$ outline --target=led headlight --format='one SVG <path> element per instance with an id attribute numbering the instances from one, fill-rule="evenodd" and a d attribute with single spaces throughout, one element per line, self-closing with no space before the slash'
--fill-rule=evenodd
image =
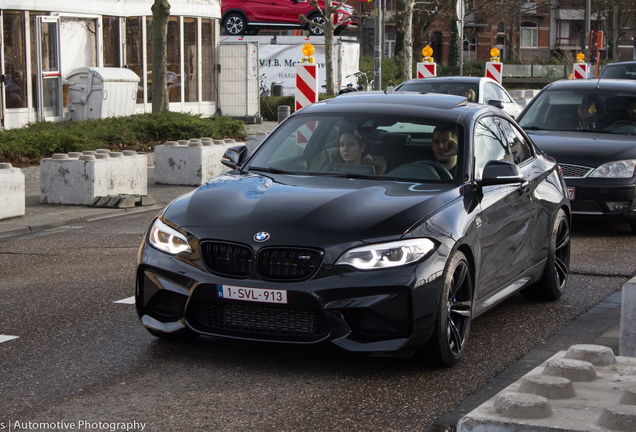
<path id="1" fill-rule="evenodd" d="M 361 270 L 375 269 L 400 266 L 409 264 L 417 261 L 429 253 L 436 246 L 430 239 L 410 239 L 406 240 L 358 247 L 347 251 L 337 260 L 336 265 L 348 265 Z"/>
<path id="2" fill-rule="evenodd" d="M 159 250 L 166 253 L 174 255 L 185 252 L 190 253 L 191 249 L 185 235 L 167 225 L 160 220 L 156 219 L 150 230 L 149 237 L 150 244 Z"/>
<path id="3" fill-rule="evenodd" d="M 629 178 L 633 177 L 636 166 L 636 160 L 625 160 L 623 161 L 619 161 L 611 162 L 601 165 L 590 174 L 589 177 L 598 178 Z"/>

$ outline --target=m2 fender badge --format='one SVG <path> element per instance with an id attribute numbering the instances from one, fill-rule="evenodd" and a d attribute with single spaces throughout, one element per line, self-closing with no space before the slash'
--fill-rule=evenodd
<path id="1" fill-rule="evenodd" d="M 267 241 L 270 237 L 270 234 L 266 232 L 259 232 L 255 234 L 253 238 L 256 242 L 263 242 Z"/>

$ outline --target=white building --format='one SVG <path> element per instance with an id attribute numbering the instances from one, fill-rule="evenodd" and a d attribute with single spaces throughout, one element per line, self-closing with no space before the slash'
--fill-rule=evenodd
<path id="1" fill-rule="evenodd" d="M 141 79 L 138 87 L 136 113 L 151 112 L 152 93 L 151 72 L 151 55 L 152 0 L 0 0 L 0 21 L 2 28 L 0 35 L 0 57 L 1 73 L 5 78 L 1 96 L 2 123 L 5 128 L 14 128 L 39 120 L 60 120 L 67 116 L 68 94 L 65 78 L 73 70 L 80 67 L 126 67 L 135 72 Z M 171 6 L 167 40 L 170 110 L 214 115 L 218 98 L 215 82 L 215 53 L 219 40 L 220 0 L 168 0 Z"/>

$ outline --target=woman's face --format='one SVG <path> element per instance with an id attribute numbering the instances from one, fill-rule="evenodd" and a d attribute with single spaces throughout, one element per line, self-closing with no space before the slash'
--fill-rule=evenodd
<path id="1" fill-rule="evenodd" d="M 340 138 L 340 153 L 345 163 L 352 164 L 360 164 L 361 162 L 362 154 L 365 148 L 365 145 L 360 145 L 357 139 L 353 135 L 349 133 L 344 133 Z"/>

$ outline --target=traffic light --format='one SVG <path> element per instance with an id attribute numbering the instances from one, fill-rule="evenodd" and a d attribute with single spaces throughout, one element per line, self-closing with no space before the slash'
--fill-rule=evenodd
<path id="1" fill-rule="evenodd" d="M 597 63 L 597 38 L 594 37 L 594 31 L 591 32 L 590 41 L 590 63 Z"/>

